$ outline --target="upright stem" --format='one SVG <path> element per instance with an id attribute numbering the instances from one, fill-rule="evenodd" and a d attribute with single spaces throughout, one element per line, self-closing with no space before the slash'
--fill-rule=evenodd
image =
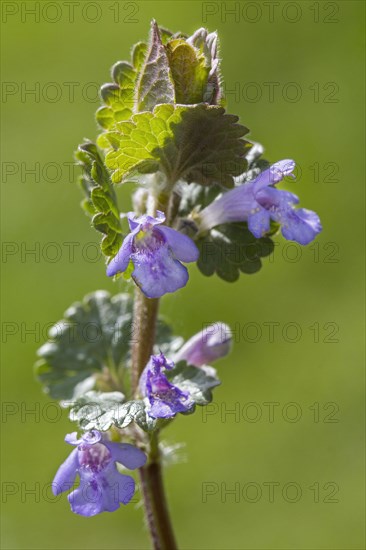
<path id="1" fill-rule="evenodd" d="M 135 294 L 132 339 L 132 376 L 131 381 L 133 394 L 137 392 L 138 381 L 142 372 L 146 365 L 152 353 L 155 337 L 157 316 L 159 304 L 159 299 L 149 299 L 136 286 Z"/>
<path id="2" fill-rule="evenodd" d="M 154 432 L 150 439 L 148 460 L 146 465 L 139 470 L 147 523 L 152 539 L 154 550 L 176 550 L 176 545 L 170 519 L 163 485 L 161 461 L 158 443 L 158 433 Z M 140 376 L 152 353 L 155 338 L 156 326 L 159 303 L 159 299 L 149 299 L 136 286 L 134 309 L 132 349 L 132 374 L 131 378 L 132 390 L 135 396 L 138 392 L 138 383 Z"/>
<path id="3" fill-rule="evenodd" d="M 163 484 L 161 460 L 158 445 L 158 436 L 155 432 L 152 437 L 150 448 L 150 453 L 148 463 L 139 470 L 141 485 L 144 501 L 147 521 L 151 537 L 153 544 L 154 550 L 176 550 L 177 548 L 170 518 Z"/>

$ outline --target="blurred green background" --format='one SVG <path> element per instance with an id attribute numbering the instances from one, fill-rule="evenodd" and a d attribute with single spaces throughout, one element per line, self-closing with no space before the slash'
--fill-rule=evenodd
<path id="1" fill-rule="evenodd" d="M 250 138 L 262 142 L 268 159 L 295 158 L 301 168 L 301 177 L 286 186 L 301 196 L 301 205 L 318 211 L 325 226 L 315 245 L 304 248 L 289 246 L 278 235 L 275 255 L 256 276 L 242 276 L 234 285 L 203 277 L 194 266 L 187 288 L 163 300 L 162 312 L 172 320 L 177 333 L 187 337 L 201 329 L 202 324 L 220 319 L 233 327 L 236 341 L 232 354 L 218 365 L 223 383 L 206 417 L 201 410 L 191 417 L 180 417 L 165 434 L 170 443 L 186 442 L 182 454 L 188 459 L 166 469 L 166 486 L 180 548 L 189 549 L 364 549 L 363 416 L 364 383 L 362 345 L 364 339 L 362 258 L 364 231 L 363 192 L 363 29 L 364 3 L 360 2 L 156 2 L 2 2 L 2 128 L 4 140 L 2 151 L 3 267 L 2 458 L 2 547 L 8 549 L 147 549 L 150 544 L 138 502 L 114 513 L 88 519 L 71 514 L 66 497 L 53 501 L 45 488 L 70 450 L 62 438 L 73 429 L 65 415 L 53 423 L 54 411 L 33 378 L 32 365 L 48 324 L 59 320 L 67 307 L 87 293 L 102 287 L 116 293 L 118 289 L 105 275 L 103 260 L 93 261 L 98 239 L 79 207 L 80 193 L 69 170 L 74 148 L 84 137 L 95 138 L 96 87 L 110 80 L 109 68 L 115 61 L 128 58 L 131 45 L 147 36 L 150 21 L 154 16 L 160 25 L 190 33 L 201 26 L 219 31 L 229 112 L 236 113 L 251 130 Z M 276 323 L 274 337 L 270 339 L 268 323 Z M 75 243 L 75 258 L 70 257 L 70 243 Z M 39 16 L 26 11 L 39 9 Z"/>

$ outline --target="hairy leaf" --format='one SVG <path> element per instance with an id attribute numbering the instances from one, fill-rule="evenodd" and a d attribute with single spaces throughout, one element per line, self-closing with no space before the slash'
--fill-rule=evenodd
<path id="1" fill-rule="evenodd" d="M 130 121 L 117 124 L 116 131 L 105 134 L 114 149 L 106 154 L 106 164 L 113 172 L 112 181 L 116 183 L 123 180 L 133 172 L 138 171 L 143 173 L 161 170 L 172 184 L 182 178 L 189 182 L 193 181 L 203 184 L 215 183 L 229 187 L 233 185 L 233 177 L 242 173 L 247 167 L 245 156 L 252 145 L 241 138 L 248 132 L 247 128 L 238 124 L 238 117 L 226 114 L 223 108 L 204 104 L 188 106 L 166 104 L 157 106 L 152 113 L 139 113 L 133 116 Z"/>
<path id="2" fill-rule="evenodd" d="M 218 226 L 196 241 L 200 254 L 197 265 L 201 272 L 206 276 L 210 276 L 215 273 L 222 279 L 228 282 L 234 282 L 239 278 L 240 272 L 248 274 L 254 273 L 260 270 L 262 266 L 261 258 L 270 255 L 274 248 L 273 242 L 270 238 L 264 237 L 257 240 L 248 229 L 246 223 L 232 223 Z"/>
<path id="3" fill-rule="evenodd" d="M 72 305 L 65 313 L 63 319 L 52 327 L 49 334 L 51 339 L 38 350 L 39 360 L 36 364 L 36 373 L 37 377 L 43 385 L 46 392 L 56 399 L 71 399 L 80 394 L 81 389 L 85 390 L 85 381 L 89 379 L 86 386 L 90 390 L 99 376 L 106 376 L 108 367 L 116 368 L 127 360 L 131 335 L 132 319 L 132 301 L 129 295 L 121 294 L 111 297 L 109 293 L 104 291 L 98 291 L 86 296 L 83 300 Z"/>
<path id="4" fill-rule="evenodd" d="M 211 390 L 221 383 L 216 376 L 216 371 L 211 367 L 202 367 L 198 368 L 190 365 L 188 365 L 183 361 L 178 363 L 174 369 L 165 373 L 170 382 L 184 391 L 188 391 L 195 404 L 202 405 L 206 405 L 212 401 L 212 394 Z"/>
<path id="5" fill-rule="evenodd" d="M 218 36 L 216 32 L 209 33 L 206 29 L 200 27 L 192 36 L 187 39 L 187 43 L 195 47 L 205 59 L 205 64 L 208 69 L 207 79 L 202 100 L 213 105 L 223 104 L 223 93 L 222 78 L 220 72 L 220 62 L 218 52 Z"/>
<path id="6" fill-rule="evenodd" d="M 96 119 L 99 125 L 104 129 L 112 129 L 116 123 L 130 118 L 133 112 L 135 99 L 135 90 L 137 75 L 136 69 L 129 63 L 125 61 L 118 61 L 112 68 L 112 75 L 114 83 L 105 84 L 101 87 L 100 94 L 104 105 L 97 110 L 96 115 Z"/>
<path id="7" fill-rule="evenodd" d="M 120 216 L 114 189 L 111 183 L 109 174 L 99 154 L 96 145 L 90 142 L 80 145 L 76 154 L 76 158 L 81 166 L 83 171 L 80 181 L 80 185 L 86 195 L 86 199 L 82 203 L 83 207 L 92 218 L 92 224 L 96 230 L 100 232 L 104 235 L 101 243 L 101 249 L 104 255 L 108 257 L 114 257 L 118 251 L 122 243 L 122 231 L 120 221 Z"/>
<path id="8" fill-rule="evenodd" d="M 193 104 L 203 102 L 206 91 L 209 68 L 206 64 L 206 58 L 183 39 L 176 39 L 168 42 L 167 46 L 167 50 L 175 91 L 176 103 L 185 104 Z"/>
<path id="9" fill-rule="evenodd" d="M 147 415 L 143 401 L 139 400 L 134 400 L 125 402 L 123 394 L 116 392 L 105 393 L 90 391 L 77 399 L 74 403 L 70 403 L 71 408 L 70 413 L 70 420 L 78 422 L 81 428 L 85 430 L 98 429 L 96 430 L 106 431 L 113 425 L 119 428 L 125 428 L 133 422 L 145 431 L 149 431 L 155 428 L 157 421 Z"/>
<path id="10" fill-rule="evenodd" d="M 137 85 L 137 111 L 152 111 L 155 106 L 161 103 L 174 103 L 175 100 L 174 87 L 168 59 L 166 51 L 161 39 L 159 28 L 154 20 L 152 24 L 149 48 L 142 67 Z"/>
<path id="11" fill-rule="evenodd" d="M 131 57 L 132 57 L 132 63 L 136 71 L 138 72 L 142 69 L 148 50 L 148 45 L 144 42 L 139 42 L 133 46 Z"/>

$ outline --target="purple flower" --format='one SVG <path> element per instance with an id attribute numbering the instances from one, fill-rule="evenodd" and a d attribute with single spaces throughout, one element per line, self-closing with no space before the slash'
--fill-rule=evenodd
<path id="1" fill-rule="evenodd" d="M 82 435 L 78 440 L 76 431 L 64 437 L 66 442 L 76 447 L 58 470 L 52 484 L 53 492 L 55 496 L 73 487 L 77 473 L 81 479 L 78 487 L 67 496 L 74 513 L 89 517 L 105 511 L 113 512 L 120 507 L 120 503 L 127 504 L 132 498 L 135 488 L 135 483 L 132 477 L 119 473 L 116 467 L 116 461 L 131 469 L 139 468 L 146 463 L 146 456 L 142 451 L 131 445 L 111 442 L 95 429 Z"/>
<path id="2" fill-rule="evenodd" d="M 131 231 L 125 238 L 119 251 L 109 264 L 107 268 L 107 275 L 112 276 L 125 271 L 132 261 L 133 270 L 131 275 L 135 282 L 146 296 L 150 298 L 157 298 L 169 292 L 173 292 L 185 286 L 188 280 L 188 272 L 181 262 L 195 262 L 198 258 L 199 252 L 195 244 L 190 238 L 167 226 L 160 226 L 166 220 L 163 212 L 157 211 L 157 218 L 146 215 L 138 217 L 132 212 L 128 213 L 128 218 Z"/>
<path id="3" fill-rule="evenodd" d="M 304 209 L 295 209 L 294 205 L 299 202 L 298 197 L 290 192 L 277 189 L 273 187 L 286 176 L 291 175 L 295 167 L 295 162 L 291 160 L 283 160 L 274 164 L 260 174 L 253 180 L 225 193 L 199 213 L 199 228 L 202 232 L 222 223 L 247 221 L 249 230 L 255 237 L 260 238 L 270 230 L 270 221 L 272 220 L 280 224 L 282 234 L 286 239 L 295 241 L 303 245 L 310 243 L 322 229 L 320 219 L 315 212 Z"/>
<path id="4" fill-rule="evenodd" d="M 176 386 L 170 383 L 164 373 L 165 369 L 169 370 L 173 368 L 174 364 L 170 361 L 160 352 L 160 356 L 152 355 L 140 378 L 139 388 L 147 403 L 147 411 L 149 415 L 154 418 L 171 418 L 177 413 L 183 413 L 188 411 L 193 407 L 194 403 L 187 392 L 181 390 Z"/>
<path id="5" fill-rule="evenodd" d="M 174 359 L 176 362 L 184 360 L 189 364 L 198 367 L 209 364 L 214 361 L 228 354 L 230 350 L 232 342 L 232 336 L 230 328 L 226 324 L 219 322 L 210 325 L 189 339 L 175 355 Z"/>

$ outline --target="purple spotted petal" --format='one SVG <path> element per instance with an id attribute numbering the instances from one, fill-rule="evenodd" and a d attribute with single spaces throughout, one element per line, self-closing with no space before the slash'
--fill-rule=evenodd
<path id="1" fill-rule="evenodd" d="M 163 374 L 155 375 L 148 373 L 148 387 L 150 386 L 151 390 L 148 396 L 150 402 L 150 406 L 148 409 L 148 414 L 154 418 L 170 418 L 181 412 L 187 412 L 192 407 L 193 403 L 190 398 L 188 393 L 182 391 L 177 387 L 170 383 Z"/>
<path id="2" fill-rule="evenodd" d="M 119 501 L 125 505 L 129 503 L 134 495 L 135 489 L 135 483 L 134 479 L 130 476 L 125 475 L 118 472 L 118 477 L 115 475 L 115 479 L 118 483 L 118 489 Z"/>
<path id="3" fill-rule="evenodd" d="M 187 412 L 193 407 L 194 403 L 187 392 L 181 390 L 176 386 L 169 382 L 165 374 L 165 369 L 170 370 L 174 364 L 170 361 L 161 353 L 160 355 L 152 355 L 140 378 L 139 384 L 139 388 L 143 396 L 148 403 L 147 410 L 150 417 L 157 418 L 170 418 L 181 412 Z"/>
<path id="4" fill-rule="evenodd" d="M 256 213 L 248 215 L 248 228 L 251 233 L 257 238 L 261 238 L 264 234 L 268 232 L 270 228 L 270 215 L 268 211 L 261 207 L 260 207 Z"/>
<path id="5" fill-rule="evenodd" d="M 269 210 L 276 208 L 286 208 L 299 203 L 299 198 L 294 194 L 290 192 L 284 190 L 280 190 L 272 187 L 268 187 L 261 190 L 255 194 L 255 198 L 258 203 L 263 207 Z"/>
<path id="6" fill-rule="evenodd" d="M 185 286 L 188 280 L 188 271 L 179 261 L 174 259 L 167 243 L 163 243 L 153 251 L 141 249 L 139 252 L 133 255 L 134 270 L 132 273 L 132 277 L 145 295 L 150 298 L 158 298 L 167 293 L 171 293 Z"/>
<path id="7" fill-rule="evenodd" d="M 146 460 L 144 453 L 128 444 L 119 444 L 110 442 L 97 429 L 84 433 L 78 440 L 76 432 L 65 437 L 71 445 L 78 445 L 59 469 L 53 482 L 52 487 L 55 495 L 71 488 L 75 480 L 76 474 L 80 476 L 80 483 L 77 489 L 69 494 L 68 498 L 73 512 L 89 517 L 105 511 L 113 511 L 119 508 L 120 503 L 127 504 L 132 498 L 135 487 L 134 481 L 131 477 L 120 474 L 115 466 L 117 461 L 128 467 L 135 468 L 144 464 Z"/>
<path id="8" fill-rule="evenodd" d="M 126 236 L 120 249 L 116 256 L 111 260 L 107 267 L 107 276 L 113 276 L 126 270 L 128 266 L 133 247 L 134 233 L 131 233 Z"/>
<path id="9" fill-rule="evenodd" d="M 142 467 L 146 462 L 146 455 L 139 449 L 130 444 L 114 443 L 116 442 L 105 441 L 104 443 L 111 453 L 113 460 L 122 464 L 126 467 L 131 470 Z"/>
<path id="10" fill-rule="evenodd" d="M 70 490 L 74 483 L 77 474 L 77 470 L 79 465 L 78 460 L 78 449 L 74 449 L 63 463 L 59 468 L 56 474 L 52 483 L 52 491 L 55 496 L 67 490 Z"/>
<path id="11" fill-rule="evenodd" d="M 299 209 L 288 212 L 282 222 L 281 232 L 286 239 L 295 241 L 302 245 L 306 245 L 310 243 L 322 229 L 322 227 L 319 216 L 315 212 L 304 209 Z"/>
<path id="12" fill-rule="evenodd" d="M 167 242 L 174 253 L 175 257 L 179 260 L 185 262 L 194 262 L 198 260 L 199 255 L 199 251 L 192 239 L 185 235 L 177 231 L 172 228 L 165 226 L 161 226 L 156 230 L 163 234 Z"/>
<path id="13" fill-rule="evenodd" d="M 126 504 L 130 501 L 134 493 L 135 485 L 133 478 L 119 473 L 113 464 L 111 465 L 98 476 L 93 475 L 90 471 L 84 470 L 80 472 L 80 486 L 68 496 L 72 511 L 77 514 L 89 517 L 93 516 L 105 511 L 111 512 L 117 510 L 121 503 Z"/>

